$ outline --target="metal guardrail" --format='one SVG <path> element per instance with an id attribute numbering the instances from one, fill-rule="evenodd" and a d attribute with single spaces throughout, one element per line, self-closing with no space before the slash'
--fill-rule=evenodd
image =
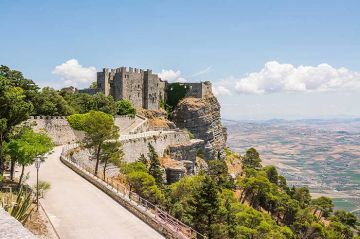
<path id="1" fill-rule="evenodd" d="M 136 207 L 144 213 L 151 218 L 155 219 L 158 224 L 168 229 L 176 234 L 179 239 L 206 239 L 207 237 L 196 231 L 194 229 L 175 218 L 160 208 L 156 205 L 141 197 L 135 193 L 130 191 L 125 185 L 120 183 L 112 178 L 106 177 L 105 178 L 94 175 L 94 168 L 82 162 L 75 160 L 71 157 L 66 156 L 68 151 L 75 148 L 79 146 L 78 144 L 68 144 L 63 147 L 61 155 L 64 159 L 78 168 L 96 180 L 115 193 L 124 200 L 130 202 L 132 206 Z"/>

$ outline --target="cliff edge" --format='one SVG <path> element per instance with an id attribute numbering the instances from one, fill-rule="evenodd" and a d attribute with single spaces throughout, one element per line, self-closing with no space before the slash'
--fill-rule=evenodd
<path id="1" fill-rule="evenodd" d="M 204 147 L 204 158 L 208 160 L 211 159 L 223 158 L 227 135 L 226 128 L 223 127 L 221 122 L 220 105 L 216 97 L 210 92 L 205 97 L 199 98 L 187 97 L 180 101 L 174 110 L 171 116 L 172 121 L 180 128 L 187 128 L 196 138 L 204 140 L 207 143 Z"/>

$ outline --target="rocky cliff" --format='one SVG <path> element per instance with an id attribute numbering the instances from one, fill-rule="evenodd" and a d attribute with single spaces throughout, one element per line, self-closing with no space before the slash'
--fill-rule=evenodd
<path id="1" fill-rule="evenodd" d="M 222 126 L 221 122 L 220 105 L 216 97 L 211 92 L 202 98 L 195 98 L 191 97 L 185 98 L 181 101 L 179 103 L 174 110 L 171 116 L 177 127 L 187 129 L 197 138 L 205 141 L 204 152 L 205 159 L 215 159 L 219 157 L 222 158 L 227 136 L 226 129 Z"/>

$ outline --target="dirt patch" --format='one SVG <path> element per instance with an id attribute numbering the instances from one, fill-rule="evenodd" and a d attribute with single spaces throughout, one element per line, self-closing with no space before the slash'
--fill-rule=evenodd
<path id="1" fill-rule="evenodd" d="M 39 207 L 39 211 L 36 211 L 36 204 L 34 204 L 33 207 L 34 209 L 31 214 L 28 220 L 24 226 L 33 234 L 37 236 L 37 238 L 44 239 L 57 239 L 58 237 L 51 224 L 51 223 L 45 213 L 41 206 Z"/>
<path id="2" fill-rule="evenodd" d="M 166 168 L 174 168 L 180 166 L 181 166 L 179 162 L 170 158 L 169 156 L 164 156 L 166 157 L 161 157 L 159 160 L 161 165 Z"/>

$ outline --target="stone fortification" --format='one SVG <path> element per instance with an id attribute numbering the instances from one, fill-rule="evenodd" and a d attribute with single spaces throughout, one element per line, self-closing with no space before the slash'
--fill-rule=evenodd
<path id="1" fill-rule="evenodd" d="M 103 70 L 97 73 L 97 85 L 95 89 L 82 89 L 78 91 L 81 93 L 94 94 L 101 92 L 107 96 L 111 96 L 116 100 L 126 99 L 132 102 L 132 103 L 136 108 L 141 109 L 159 110 L 161 101 L 166 101 L 167 96 L 165 88 L 170 84 L 166 81 L 161 80 L 158 75 L 153 73 L 150 69 L 145 70 L 134 68 L 121 67 L 113 69 L 103 68 Z M 198 98 L 205 98 L 209 94 L 211 94 L 211 83 L 207 81 L 206 82 L 194 83 L 181 83 L 187 86 L 189 90 L 186 96 Z"/>
<path id="2" fill-rule="evenodd" d="M 141 154 L 147 155 L 148 151 L 148 143 L 152 144 L 160 157 L 164 156 L 166 154 L 171 154 L 176 160 L 180 161 L 187 160 L 192 162 L 191 169 L 192 167 L 191 173 L 195 165 L 196 155 L 197 151 L 201 149 L 203 144 L 203 140 L 190 140 L 188 133 L 180 130 L 149 131 L 148 124 L 148 119 L 141 116 L 137 116 L 133 118 L 125 116 L 116 116 L 114 120 L 115 124 L 120 128 L 120 139 L 124 153 L 124 160 L 127 162 L 133 162 L 137 160 Z M 46 132 L 52 139 L 56 145 L 61 145 L 79 142 L 83 139 L 84 135 L 82 132 L 72 129 L 65 117 L 57 116 L 59 117 L 52 116 L 54 117 L 36 116 L 38 117 L 31 117 L 28 122 L 36 132 Z"/>
<path id="3" fill-rule="evenodd" d="M 128 135 L 122 135 L 120 139 L 122 143 L 122 147 L 124 152 L 124 160 L 128 162 L 133 162 L 137 160 L 141 154 L 147 155 L 148 151 L 148 145 L 149 143 L 154 147 L 157 154 L 161 157 L 166 154 L 170 153 L 173 155 L 177 154 L 176 160 L 191 160 L 195 162 L 197 148 L 202 148 L 198 146 L 203 144 L 203 140 L 197 141 L 192 141 L 187 133 L 180 130 L 170 130 L 168 131 L 151 131 L 138 134 Z M 185 149 L 189 149 L 192 148 L 194 149 L 190 152 L 194 152 L 192 155 L 189 151 L 185 153 Z"/>
<path id="4" fill-rule="evenodd" d="M 131 101 L 136 108 L 155 109 L 160 109 L 160 102 L 165 99 L 165 88 L 166 82 L 160 79 L 157 74 L 153 74 L 151 69 L 145 70 L 134 68 L 119 67 L 121 68 L 112 69 L 104 68 L 103 71 L 97 73 L 97 88 L 93 90 L 89 89 L 80 90 L 81 93 L 86 93 L 93 94 L 98 92 L 102 92 L 107 96 L 111 95 L 116 100 L 126 99 Z"/>
<path id="5" fill-rule="evenodd" d="M 83 139 L 84 135 L 82 132 L 74 130 L 69 124 L 65 116 L 33 116 L 26 122 L 32 126 L 35 132 L 46 132 L 48 136 L 52 139 L 55 145 L 61 145 L 79 142 Z M 131 134 L 144 132 L 148 130 L 148 121 L 146 118 L 137 115 L 136 117 L 120 116 L 115 116 L 114 121 L 115 125 L 119 127 L 120 134 Z"/>
<path id="6" fill-rule="evenodd" d="M 74 143 L 82 139 L 85 136 L 82 132 L 72 129 L 65 117 L 61 116 L 34 116 L 27 121 L 32 127 L 35 132 L 45 132 L 53 141 L 57 145 L 61 145 L 65 144 Z"/>
<path id="7" fill-rule="evenodd" d="M 221 122 L 220 105 L 216 97 L 208 90 L 203 98 L 188 97 L 179 102 L 172 115 L 172 119 L 179 128 L 187 128 L 195 137 L 205 141 L 204 153 L 205 159 L 215 159 L 219 157 L 222 158 L 226 142 L 226 135 L 227 137 L 226 129 L 222 126 Z"/>

